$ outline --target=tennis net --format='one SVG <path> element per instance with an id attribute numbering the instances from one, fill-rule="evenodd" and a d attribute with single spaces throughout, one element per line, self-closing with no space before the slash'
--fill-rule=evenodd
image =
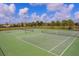
<path id="1" fill-rule="evenodd" d="M 45 31 L 47 30 L 43 31 L 45 30 L 41 31 L 42 33 L 49 34 L 60 35 L 65 36 L 78 37 L 79 37 L 79 32 L 77 31 L 65 31 L 61 30 L 60 32 L 60 30 L 54 31 Z"/>

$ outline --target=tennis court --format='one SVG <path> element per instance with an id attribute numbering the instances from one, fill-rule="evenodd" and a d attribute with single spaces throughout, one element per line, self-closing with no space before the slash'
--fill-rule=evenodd
<path id="1" fill-rule="evenodd" d="M 0 46 L 3 51 L 5 55 L 43 55 L 41 56 L 45 55 L 54 56 L 71 55 L 79 55 L 78 48 L 79 50 L 79 45 L 78 47 L 79 43 L 78 44 L 79 40 L 79 33 L 78 31 L 74 31 L 70 30 L 71 31 L 67 30 L 59 30 L 45 29 L 28 29 L 26 30 L 18 30 L 8 31 L 4 31 L 0 32 Z M 1 51 L 0 54 L 1 56 Z"/>

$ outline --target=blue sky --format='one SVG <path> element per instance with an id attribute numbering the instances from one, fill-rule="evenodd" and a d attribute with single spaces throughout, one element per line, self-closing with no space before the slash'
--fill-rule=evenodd
<path id="1" fill-rule="evenodd" d="M 19 11 L 19 9 L 26 7 L 29 8 L 28 14 L 30 14 L 34 12 L 35 12 L 40 15 L 40 14 L 45 13 L 47 12 L 46 5 L 33 5 L 35 6 L 28 4 L 30 3 L 15 3 L 16 9 L 16 13 L 20 12 Z M 77 11 L 79 10 L 79 3 L 65 3 L 66 5 L 73 4 L 74 4 L 75 7 L 73 9 L 72 14 Z M 48 15 L 50 13 L 49 11 Z M 43 4 L 44 4 L 44 3 L 43 2 Z"/>
<path id="2" fill-rule="evenodd" d="M 15 3 L 16 9 L 16 13 L 20 12 L 19 11 L 19 9 L 26 7 L 29 8 L 28 14 L 32 14 L 31 13 L 35 12 L 40 15 L 41 14 L 47 12 L 46 5 L 38 5 L 34 6 L 29 4 L 30 3 Z M 79 4 L 78 3 L 73 5 L 75 5 L 75 6 L 72 13 L 78 10 L 79 10 L 79 6 L 78 8 Z M 68 5 L 70 3 L 65 3 Z"/>
<path id="3" fill-rule="evenodd" d="M 19 3 L 15 4 L 16 6 L 16 13 L 20 12 L 19 11 L 19 9 L 26 7 L 29 8 L 28 14 L 33 14 L 31 13 L 35 12 L 40 15 L 41 14 L 46 12 L 46 5 L 40 5 L 42 6 L 39 5 L 33 6 L 28 3 Z"/>
<path id="4" fill-rule="evenodd" d="M 45 3 L 47 4 L 43 3 L 34 3 L 36 4 L 32 3 L 18 3 L 10 4 L 12 3 L 9 3 L 5 4 L 0 4 L 0 23 L 4 23 L 12 21 L 10 22 L 19 22 L 17 21 L 22 22 L 26 22 L 24 21 L 28 22 L 29 20 L 29 22 L 34 21 L 38 21 L 36 20 L 41 21 L 55 21 L 59 20 L 59 21 L 67 19 L 71 19 L 70 18 L 75 21 L 78 21 L 79 17 L 79 3 Z M 17 16 L 19 17 L 16 17 Z M 6 20 L 7 19 L 9 20 Z"/>

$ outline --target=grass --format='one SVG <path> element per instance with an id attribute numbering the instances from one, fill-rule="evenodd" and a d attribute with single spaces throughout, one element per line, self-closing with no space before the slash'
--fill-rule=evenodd
<path id="1" fill-rule="evenodd" d="M 57 33 L 57 31 L 60 32 L 64 32 L 65 35 L 66 33 L 66 35 L 71 33 L 72 34 L 77 33 L 78 35 L 78 32 L 73 31 L 61 30 L 57 30 L 53 29 L 55 30 L 47 29 L 34 29 L 34 31 L 17 30 L 5 31 L 1 31 L 0 34 L 0 47 L 3 51 L 6 56 L 11 56 L 9 55 L 16 56 L 52 56 L 59 55 L 57 56 L 62 55 L 66 55 L 64 56 L 69 55 L 79 55 L 79 51 L 78 53 L 79 47 L 79 40 L 78 40 L 79 38 L 75 37 L 60 35 L 52 34 L 48 33 L 50 34 L 46 33 L 42 33 L 41 31 L 44 31 L 51 32 L 51 33 L 56 31 Z M 1 51 L 0 50 L 0 55 L 3 55 Z M 70 43 L 74 42 L 73 43 L 73 44 Z M 68 46 L 68 50 L 67 48 Z"/>

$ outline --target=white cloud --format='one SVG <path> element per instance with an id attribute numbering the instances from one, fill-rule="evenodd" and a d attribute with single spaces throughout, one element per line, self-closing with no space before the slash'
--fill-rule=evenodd
<path id="1" fill-rule="evenodd" d="M 68 12 L 72 11 L 73 7 L 74 9 L 74 4 L 71 4 L 67 5 L 63 3 L 51 3 L 47 4 L 47 10 L 50 11 L 59 11 L 64 12 Z"/>
<path id="2" fill-rule="evenodd" d="M 63 7 L 63 3 L 51 3 L 47 4 L 47 7 L 48 11 L 55 11 L 59 10 Z"/>
<path id="3" fill-rule="evenodd" d="M 6 5 L 8 4 L 0 4 L 0 13 L 2 14 L 6 14 L 4 15 L 9 14 L 10 14 L 10 15 L 16 12 L 15 11 L 16 8 L 14 4 Z"/>
<path id="4" fill-rule="evenodd" d="M 13 4 L 8 5 L 6 4 L 0 4 L 0 21 L 2 21 L 6 23 L 6 22 L 11 23 L 21 22 L 25 22 L 27 18 L 26 12 L 27 13 L 28 12 L 28 8 L 26 8 L 26 7 L 19 10 L 19 14 L 16 14 L 16 16 L 14 16 L 16 10 L 16 6 Z M 18 15 L 18 19 L 17 17 Z M 19 17 L 19 15 L 20 15 L 20 16 Z"/>
<path id="5" fill-rule="evenodd" d="M 78 19 L 79 19 L 79 11 L 75 13 L 75 18 Z"/>
<path id="6" fill-rule="evenodd" d="M 40 15 L 36 15 L 38 14 L 34 12 L 34 13 L 31 14 L 31 21 L 35 22 L 38 21 L 48 22 L 50 20 L 48 15 L 45 13 L 43 13 L 43 14 L 39 16 Z"/>
<path id="7" fill-rule="evenodd" d="M 8 11 L 8 5 L 4 4 L 0 4 L 0 12 L 1 14 L 5 14 L 6 11 Z"/>
<path id="8" fill-rule="evenodd" d="M 42 19 L 48 15 L 45 13 L 41 15 L 41 19 Z"/>
<path id="9" fill-rule="evenodd" d="M 9 10 L 11 13 L 15 13 L 15 10 L 16 8 L 14 4 L 10 4 L 9 9 Z"/>
<path id="10" fill-rule="evenodd" d="M 29 9 L 25 7 L 25 8 L 19 10 L 19 15 L 23 15 L 27 13 Z"/>
<path id="11" fill-rule="evenodd" d="M 39 17 L 36 13 L 37 12 L 35 12 L 31 14 L 31 17 L 32 21 L 36 22 L 37 21 Z"/>
<path id="12" fill-rule="evenodd" d="M 70 18 L 70 14 L 66 13 L 58 12 L 56 12 L 52 18 L 52 20 L 56 21 L 59 20 L 60 21 L 65 20 Z"/>
<path id="13" fill-rule="evenodd" d="M 15 6 L 14 4 L 7 5 L 7 4 L 0 4 L 0 20 L 3 20 L 3 22 L 7 23 L 6 22 L 9 22 L 10 20 L 12 20 L 12 17 L 13 17 L 12 15 L 15 13 L 15 9 L 17 8 Z M 11 16 L 12 16 L 12 17 Z"/>
<path id="14" fill-rule="evenodd" d="M 35 6 L 41 5 L 39 6 L 43 5 L 46 5 L 48 3 L 30 3 L 30 5 Z"/>
<path id="15" fill-rule="evenodd" d="M 77 11 L 77 13 L 76 11 L 74 15 L 75 17 L 74 16 L 75 22 L 79 22 L 79 11 Z"/>
<path id="16" fill-rule="evenodd" d="M 0 4 L 0 20 L 4 20 L 3 21 L 6 19 L 7 21 L 6 14 L 7 14 L 9 10 L 8 9 L 8 5 L 4 4 Z"/>
<path id="17" fill-rule="evenodd" d="M 0 14 L 0 20 L 4 18 L 6 16 L 4 14 Z"/>
<path id="18" fill-rule="evenodd" d="M 64 13 L 69 13 L 73 10 L 74 6 L 74 4 L 64 5 L 66 4 L 64 4 L 60 11 Z"/>
<path id="19" fill-rule="evenodd" d="M 59 20 L 59 21 L 71 18 L 71 11 L 73 10 L 74 6 L 74 4 L 69 4 L 69 5 L 58 3 L 60 4 L 55 3 L 57 4 L 50 4 L 53 5 L 48 8 L 52 8 L 47 10 L 51 11 L 55 11 L 55 14 L 51 14 L 53 15 L 52 20 L 57 21 L 55 20 Z"/>
<path id="20" fill-rule="evenodd" d="M 69 10 L 72 10 L 74 8 L 74 4 L 70 4 L 69 6 Z"/>
<path id="21" fill-rule="evenodd" d="M 48 13 L 44 13 L 40 16 L 40 20 L 44 22 L 47 22 L 49 18 L 49 20 L 50 20 L 48 15 L 46 14 Z"/>
<path id="22" fill-rule="evenodd" d="M 16 17 L 16 21 L 14 16 L 10 16 L 15 13 L 16 8 L 14 4 L 6 5 L 8 4 L 0 4 L 0 21 L 1 19 L 4 20 L 12 20 L 12 22 L 23 22 L 28 21 L 26 22 L 30 21 L 29 22 L 35 21 L 34 22 L 38 21 L 42 21 L 45 22 L 55 20 L 53 21 L 57 20 L 61 20 L 59 21 L 70 18 L 71 16 L 71 14 L 70 14 L 74 7 L 74 4 L 71 4 L 67 5 L 63 3 L 50 3 L 45 6 L 47 6 L 47 10 L 50 11 L 54 11 L 55 13 L 56 14 L 52 13 L 53 18 L 52 16 L 52 19 L 47 13 L 43 13 L 42 15 L 39 16 L 39 14 L 38 16 L 36 12 L 32 13 L 31 16 L 27 16 L 26 14 L 28 13 L 29 8 L 25 7 L 26 8 L 19 9 L 19 11 L 18 15 L 19 15 L 17 19 Z M 75 19 L 79 19 L 79 12 L 76 12 L 75 15 Z M 44 4 L 42 3 L 43 4 L 39 3 L 37 4 L 30 4 L 35 6 L 36 5 L 44 5 L 45 3 Z"/>

